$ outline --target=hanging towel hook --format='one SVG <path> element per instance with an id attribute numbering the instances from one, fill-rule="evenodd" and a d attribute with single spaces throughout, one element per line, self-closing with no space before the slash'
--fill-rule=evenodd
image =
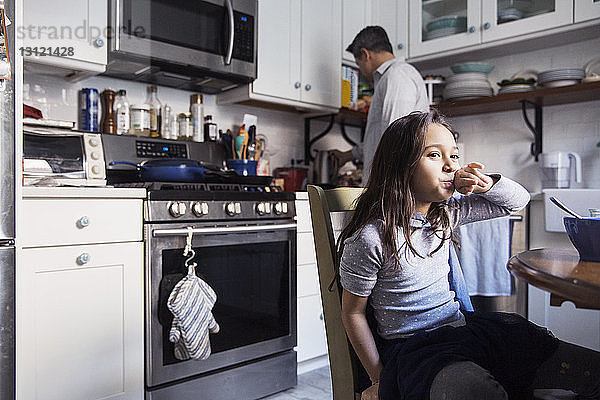
<path id="1" fill-rule="evenodd" d="M 188 233 L 186 239 L 186 244 L 183 255 L 187 258 L 184 265 L 188 268 L 188 274 L 195 274 L 195 266 L 198 265 L 194 262 L 190 263 L 195 257 L 195 252 L 192 247 L 193 229 L 192 227 L 187 227 Z"/>

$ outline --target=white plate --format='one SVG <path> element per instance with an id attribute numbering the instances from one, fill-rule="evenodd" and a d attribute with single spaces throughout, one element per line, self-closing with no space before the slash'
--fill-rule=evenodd
<path id="1" fill-rule="evenodd" d="M 581 81 L 578 79 L 563 79 L 561 80 L 556 80 L 543 83 L 544 88 L 545 87 L 554 87 L 567 86 L 579 83 Z"/>

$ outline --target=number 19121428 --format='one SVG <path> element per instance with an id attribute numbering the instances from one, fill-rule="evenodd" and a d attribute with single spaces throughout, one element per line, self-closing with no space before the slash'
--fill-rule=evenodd
<path id="1" fill-rule="evenodd" d="M 52 56 L 63 57 L 74 56 L 74 47 L 20 47 L 19 50 L 22 56 Z"/>

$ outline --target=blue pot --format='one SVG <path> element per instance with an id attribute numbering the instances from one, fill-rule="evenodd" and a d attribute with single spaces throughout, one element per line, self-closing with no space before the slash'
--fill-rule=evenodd
<path id="1" fill-rule="evenodd" d="M 569 238 L 578 252 L 581 260 L 588 261 L 600 262 L 600 218 L 596 218 L 588 217 L 579 219 L 574 217 L 564 217 L 564 225 Z"/>
<path id="2" fill-rule="evenodd" d="M 257 175 L 257 166 L 258 162 L 254 160 L 242 159 L 228 159 L 226 162 L 227 169 L 228 168 L 235 171 L 239 175 L 246 176 L 253 175 Z"/>

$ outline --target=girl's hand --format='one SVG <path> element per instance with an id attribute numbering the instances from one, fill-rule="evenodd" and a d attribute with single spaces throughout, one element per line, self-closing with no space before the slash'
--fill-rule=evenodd
<path id="1" fill-rule="evenodd" d="M 456 171 L 454 177 L 454 182 L 455 190 L 462 194 L 483 193 L 487 191 L 492 187 L 494 182 L 492 178 L 480 172 L 484 168 L 483 164 L 476 162 L 471 162 Z"/>
<path id="2" fill-rule="evenodd" d="M 378 400 L 378 393 L 379 383 L 377 382 L 365 390 L 361 393 L 361 400 Z"/>

